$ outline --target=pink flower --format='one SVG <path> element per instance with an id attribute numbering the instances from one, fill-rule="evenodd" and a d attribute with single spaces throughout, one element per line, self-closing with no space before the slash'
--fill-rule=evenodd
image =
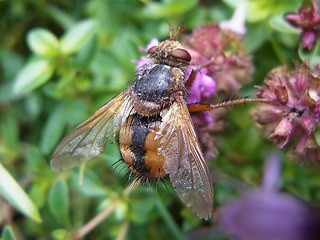
<path id="1" fill-rule="evenodd" d="M 299 142 L 294 149 L 294 155 L 307 159 L 313 162 L 320 163 L 320 146 L 315 143 L 314 136 L 316 128 L 320 121 L 320 89 L 319 66 L 316 66 L 312 72 L 309 65 L 305 63 L 301 64 L 295 62 L 295 69 L 289 73 L 285 66 L 276 68 L 269 73 L 266 78 L 263 86 L 258 87 L 257 97 L 271 100 L 267 103 L 261 104 L 252 111 L 253 117 L 256 122 L 264 126 L 270 134 L 269 138 L 276 140 L 278 146 L 282 148 L 286 146 L 289 142 Z"/>
<path id="2" fill-rule="evenodd" d="M 210 76 L 206 75 L 206 69 L 202 69 L 196 73 L 196 76 L 194 81 L 189 92 L 188 103 L 189 104 L 200 103 L 208 99 L 215 94 L 216 90 L 216 84 L 215 82 Z M 191 66 L 190 69 L 194 68 L 194 66 Z"/>
<path id="3" fill-rule="evenodd" d="M 320 24 L 319 5 L 317 0 L 312 0 L 314 1 L 308 0 L 310 1 L 303 1 L 303 5 L 299 8 L 298 13 L 291 13 L 287 14 L 286 19 L 294 26 L 298 28 L 302 29 L 302 31 L 300 35 L 300 38 L 302 38 L 302 47 L 311 50 L 315 44 L 316 39 L 320 37 Z"/>
<path id="4" fill-rule="evenodd" d="M 214 79 L 217 85 L 217 91 L 221 91 L 225 92 L 227 96 L 232 96 L 237 91 L 238 91 L 242 84 L 249 81 L 254 71 L 251 55 L 246 51 L 242 41 L 241 35 L 235 32 L 221 28 L 219 24 L 211 23 L 210 24 L 206 24 L 196 28 L 190 35 L 185 35 L 182 40 L 182 42 L 186 47 L 192 57 L 191 65 L 207 65 L 202 69 L 206 69 L 206 74 Z M 207 63 L 211 61 L 211 65 Z"/>

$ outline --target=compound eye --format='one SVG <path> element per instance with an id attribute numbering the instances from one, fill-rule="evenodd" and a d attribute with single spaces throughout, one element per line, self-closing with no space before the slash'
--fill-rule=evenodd
<path id="1" fill-rule="evenodd" d="M 153 46 L 149 49 L 148 49 L 147 53 L 150 54 L 154 54 L 156 51 L 156 46 Z"/>
<path id="2" fill-rule="evenodd" d="M 177 49 L 173 50 L 170 54 L 172 56 L 179 59 L 189 62 L 191 61 L 191 56 L 188 51 L 187 51 L 183 49 Z"/>

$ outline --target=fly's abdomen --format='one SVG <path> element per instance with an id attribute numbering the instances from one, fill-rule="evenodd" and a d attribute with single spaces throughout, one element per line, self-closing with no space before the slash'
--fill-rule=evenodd
<path id="1" fill-rule="evenodd" d="M 138 114 L 134 114 L 129 116 L 124 124 L 121 128 L 119 137 L 120 149 L 122 156 L 125 162 L 135 174 L 139 177 L 143 179 L 158 180 L 166 175 L 163 168 L 163 163 L 164 157 L 158 154 L 158 150 L 161 138 L 154 140 L 156 132 L 161 122 L 161 118 L 159 115 L 147 116 L 142 116 Z"/>

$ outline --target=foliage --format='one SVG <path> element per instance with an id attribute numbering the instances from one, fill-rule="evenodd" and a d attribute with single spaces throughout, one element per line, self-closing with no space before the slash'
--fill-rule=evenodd
<path id="1" fill-rule="evenodd" d="M 254 96 L 254 85 L 261 85 L 268 71 L 277 66 L 286 63 L 290 68 L 293 59 L 310 59 L 310 64 L 319 63 L 319 44 L 310 52 L 303 51 L 298 37 L 299 31 L 286 23 L 281 16 L 288 12 L 296 12 L 301 4 L 298 0 L 292 1 L 246 0 L 240 1 L 188 0 L 138 1 L 134 0 L 50 1 L 7 1 L 0 1 L 1 15 L 0 28 L 1 34 L 0 63 L 0 213 L 1 239 L 19 239 L 17 235 L 25 237 L 20 239 L 66 239 L 83 236 L 78 232 L 96 216 L 102 217 L 102 222 L 91 227 L 86 239 L 183 239 L 189 237 L 199 239 L 233 239 L 218 229 L 216 220 L 202 221 L 192 214 L 190 209 L 183 206 L 168 182 L 133 189 L 127 181 L 127 169 L 117 163 L 120 158 L 117 144 L 108 143 L 105 152 L 82 168 L 77 168 L 59 173 L 51 171 L 49 162 L 54 149 L 62 138 L 103 104 L 125 88 L 134 76 L 136 66 L 132 61 L 142 56 L 137 47 L 144 46 L 153 38 L 166 39 L 169 31 L 168 23 L 178 26 L 183 23 L 188 33 L 203 22 L 219 22 L 230 18 L 236 6 L 241 2 L 248 4 L 245 44 L 253 55 L 255 68 L 254 81 L 241 88 L 240 96 Z M 234 107 L 227 121 L 227 128 L 219 136 L 219 156 L 207 161 L 214 177 L 215 210 L 224 204 L 245 187 L 259 185 L 264 161 L 269 152 L 276 148 L 253 122 L 248 113 L 250 105 Z M 282 189 L 311 203 L 319 202 L 320 195 L 319 169 L 307 163 L 297 165 L 290 154 L 284 151 Z M 196 231 L 201 228 L 210 229 L 207 235 Z M 319 125 L 316 132 L 316 142 L 320 142 Z"/>

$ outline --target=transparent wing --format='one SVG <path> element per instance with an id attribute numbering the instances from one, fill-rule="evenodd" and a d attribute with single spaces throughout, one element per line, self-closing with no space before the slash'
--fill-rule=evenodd
<path id="1" fill-rule="evenodd" d="M 191 208 L 194 213 L 201 218 L 207 219 L 212 215 L 213 201 L 213 191 L 211 179 L 208 168 L 200 148 L 194 127 L 185 103 L 183 100 L 174 102 L 170 108 L 162 117 L 162 122 L 156 138 L 161 138 L 159 150 L 159 154 L 164 155 L 164 169 L 169 176 L 173 187 L 184 204 Z"/>
<path id="2" fill-rule="evenodd" d="M 94 157 L 104 150 L 107 138 L 114 140 L 116 133 L 133 109 L 129 89 L 127 89 L 108 102 L 98 110 L 88 119 L 77 127 L 60 142 L 52 156 L 51 165 L 54 170 L 60 171 L 77 166 Z"/>

